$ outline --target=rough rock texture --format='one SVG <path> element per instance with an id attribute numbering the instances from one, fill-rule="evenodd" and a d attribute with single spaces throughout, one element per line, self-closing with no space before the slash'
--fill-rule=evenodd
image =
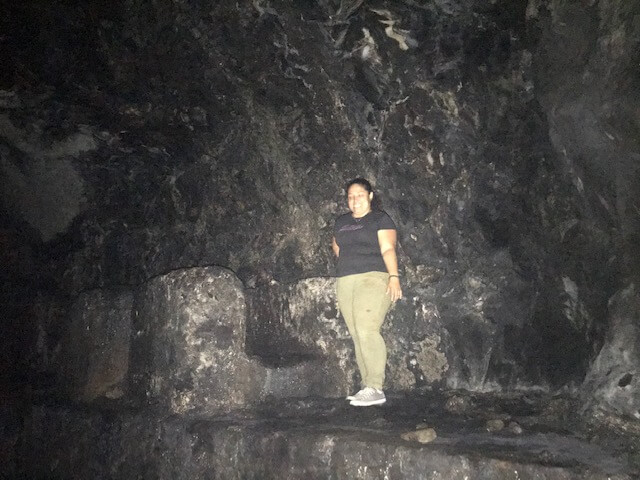
<path id="1" fill-rule="evenodd" d="M 572 250 L 576 255 L 567 264 L 567 277 L 573 280 L 575 288 L 568 289 L 567 308 L 574 311 L 607 300 L 610 311 L 600 310 L 599 319 L 610 318 L 605 343 L 600 352 L 601 341 L 594 342 L 591 357 L 598 355 L 585 380 L 585 398 L 590 406 L 613 415 L 637 416 L 637 407 L 631 399 L 624 399 L 634 387 L 624 385 L 638 368 L 637 346 L 632 343 L 639 320 L 632 299 L 640 274 L 640 203 L 640 145 L 637 134 L 640 123 L 640 82 L 637 73 L 640 48 L 640 3 L 611 0 L 594 1 L 583 4 L 562 0 L 528 2 L 527 16 L 537 40 L 533 58 L 537 96 L 548 120 L 550 137 L 565 172 L 571 180 L 575 193 L 585 207 L 580 215 L 565 225 L 559 249 L 564 249 L 567 243 L 580 243 L 584 248 Z M 601 289 L 587 293 L 580 279 L 591 278 Z"/>
<path id="2" fill-rule="evenodd" d="M 64 296 L 109 284 L 138 284 L 167 271 L 197 265 L 220 265 L 233 270 L 248 288 L 265 288 L 272 281 L 286 283 L 333 274 L 330 246 L 332 220 L 345 209 L 341 184 L 353 175 L 366 175 L 377 185 L 385 208 L 398 224 L 409 307 L 399 308 L 408 319 L 401 332 L 410 334 L 412 319 L 439 315 L 447 330 L 437 322 L 414 332 L 412 364 L 391 367 L 409 385 L 408 369 L 418 382 L 436 384 L 444 379 L 445 363 L 438 345 L 443 338 L 461 352 L 447 356 L 450 386 L 481 389 L 579 384 L 603 339 L 608 297 L 616 290 L 623 256 L 611 227 L 592 216 L 593 207 L 576 189 L 545 118 L 554 102 L 539 102 L 537 79 L 545 68 L 543 50 L 552 42 L 543 34 L 556 25 L 545 20 L 543 6 L 527 8 L 527 2 L 373 2 L 292 4 L 288 3 L 126 2 L 116 8 L 67 3 L 58 10 L 5 7 L 14 53 L 2 78 L 5 122 L 0 125 L 5 173 L 33 171 L 42 151 L 65 151 L 64 158 L 80 176 L 84 201 L 71 221 L 55 221 L 67 229 L 45 244 L 20 210 L 4 199 L 7 234 L 34 249 L 33 275 Z M 13 189 L 10 197 L 42 203 L 50 201 L 43 190 Z M 53 147 L 91 138 L 90 148 L 72 151 Z M 33 45 L 31 29 L 44 32 Z M 24 148 L 26 137 L 42 148 Z M 83 45 L 71 51 L 64 42 Z M 23 288 L 7 279 L 10 289 Z"/>
<path id="3" fill-rule="evenodd" d="M 604 257 L 610 265 L 617 263 L 627 277 L 637 278 L 640 273 L 640 217 L 638 213 L 640 186 L 640 145 L 637 133 L 640 122 L 640 81 L 637 75 L 637 67 L 640 56 L 640 5 L 636 2 L 609 0 L 591 1 L 584 4 L 563 0 L 531 0 L 527 10 L 527 17 L 539 39 L 533 60 L 537 98 L 547 116 L 550 136 L 565 171 L 571 179 L 576 196 L 588 206 L 566 231 L 564 238 L 570 242 L 572 237 L 580 237 L 582 242 L 591 242 L 590 258 Z M 574 265 L 582 275 L 590 275 L 603 286 L 608 295 L 612 295 L 611 285 L 614 280 L 609 269 L 601 271 L 596 262 L 591 265 L 587 262 Z"/>
<path id="4" fill-rule="evenodd" d="M 330 278 L 312 278 L 289 284 L 272 284 L 264 287 L 247 290 L 248 311 L 247 316 L 247 351 L 265 365 L 279 368 L 311 362 L 316 365 L 323 365 L 320 394 L 332 396 L 346 394 L 357 385 L 352 343 L 345 325 L 338 312 L 335 296 L 335 280 Z"/>
<path id="5" fill-rule="evenodd" d="M 0 180 L 3 186 L 1 193 L 1 201 L 7 210 L 11 211 L 33 228 L 45 242 L 66 231 L 75 217 L 82 211 L 84 196 L 84 182 L 71 160 L 97 148 L 97 144 L 91 134 L 79 132 L 59 141 L 50 141 L 47 145 L 41 138 L 42 134 L 37 126 L 29 133 L 14 126 L 6 115 L 0 115 L 0 130 L 6 143 L 0 146 Z"/>
<path id="6" fill-rule="evenodd" d="M 632 419 L 640 420 L 640 296 L 634 284 L 612 297 L 610 304 L 610 322 L 607 337 L 604 344 L 586 377 L 583 387 L 583 396 L 587 408 L 599 409 Z"/>
<path id="7" fill-rule="evenodd" d="M 206 267 L 179 270 L 153 279 L 138 289 L 134 303 L 130 369 L 128 376 L 131 400 L 138 404 L 148 404 L 177 413 L 217 414 L 254 404 L 269 397 L 281 398 L 320 395 L 331 397 L 343 395 L 350 387 L 342 372 L 330 366 L 345 360 L 334 352 L 314 355 L 310 350 L 299 356 L 289 351 L 282 351 L 281 360 L 259 356 L 249 356 L 245 351 L 246 322 L 245 295 L 242 284 L 231 271 L 217 267 Z M 309 319 L 301 314 L 297 319 Z"/>
<path id="8" fill-rule="evenodd" d="M 328 365 L 329 380 L 333 379 L 348 389 L 360 385 L 354 358 L 353 345 L 343 320 L 339 314 L 335 296 L 335 280 L 327 278 L 312 278 L 289 284 L 274 283 L 268 286 L 248 290 L 248 326 L 247 349 L 268 365 L 321 357 Z M 387 344 L 388 358 L 386 385 L 390 390 L 407 391 L 423 385 L 443 385 L 481 389 L 486 379 L 488 363 L 481 364 L 479 372 L 472 372 L 465 365 L 474 366 L 476 359 L 473 355 L 487 355 L 475 345 L 462 344 L 455 328 L 464 329 L 458 318 L 442 318 L 439 312 L 445 302 L 435 298 L 435 292 L 422 296 L 423 292 L 413 292 L 409 289 L 404 293 L 410 296 L 410 301 L 398 303 L 390 312 L 382 332 Z M 476 333 L 487 344 L 495 343 L 494 330 Z"/>
<path id="9" fill-rule="evenodd" d="M 255 408 L 267 397 L 342 396 L 357 381 L 347 336 L 332 298 L 333 260 L 330 245 L 334 217 L 345 211 L 343 182 L 359 174 L 373 180 L 385 209 L 397 223 L 405 300 L 397 304 L 384 327 L 390 350 L 388 381 L 393 389 L 463 388 L 478 391 L 582 387 L 596 398 L 589 411 L 628 415 L 635 426 L 638 358 L 632 344 L 638 322 L 629 288 L 640 280 L 640 76 L 640 3 L 626 0 L 436 0 L 428 2 L 373 0 L 318 0 L 313 2 L 168 0 L 109 2 L 8 2 L 0 4 L 0 247 L 3 334 L 0 346 L 3 385 L 18 385 L 40 403 L 70 398 L 97 405 L 150 405 L 163 414 L 224 415 L 240 407 Z M 119 449 L 118 427 L 103 424 L 98 416 L 64 420 L 82 441 L 63 476 L 78 468 L 88 476 L 110 470 L 123 477 L 146 471 L 136 460 L 148 458 L 151 477 L 165 468 L 142 436 L 163 431 L 163 423 L 136 426 L 132 435 L 148 453 L 125 461 L 115 453 L 101 464 L 83 463 L 97 444 Z M 332 439 L 310 436 L 290 451 L 277 440 L 224 450 L 217 430 L 212 441 L 222 463 L 226 453 L 274 459 L 260 468 L 280 473 L 278 460 Z M 191 439 L 176 445 L 177 458 L 206 458 L 208 450 L 191 449 Z M 335 460 L 336 476 L 351 474 L 358 462 Z M 376 446 L 376 453 L 404 458 L 396 447 Z M 25 445 L 47 428 L 46 411 Z M 488 473 L 504 466 L 491 460 L 479 460 Z M 232 463 L 218 466 L 216 472 L 241 471 Z M 353 458 L 369 455 L 359 442 Z M 325 458 L 308 457 L 310 469 Z M 452 400 L 451 411 L 466 407 Z"/>
<path id="10" fill-rule="evenodd" d="M 119 398 L 124 394 L 125 380 L 128 373 L 132 314 L 132 294 L 128 291 L 95 290 L 81 295 L 74 303 L 70 310 L 67 330 L 57 346 L 60 347 L 57 386 L 73 399 L 90 401 L 98 397 Z"/>
<path id="11" fill-rule="evenodd" d="M 633 478 L 633 471 L 623 456 L 617 455 L 614 449 L 585 441 L 579 434 L 569 432 L 557 417 L 548 424 L 540 421 L 537 399 L 526 399 L 528 416 L 517 419 L 528 427 L 524 435 L 514 435 L 508 432 L 486 433 L 483 420 L 471 414 L 461 417 L 447 416 L 439 408 L 437 399 L 421 397 L 393 397 L 389 406 L 355 411 L 342 400 L 309 400 L 263 404 L 256 410 L 237 413 L 217 420 L 179 416 L 164 417 L 148 412 L 81 412 L 58 408 L 36 408 L 28 418 L 16 470 L 30 478 L 71 478 L 118 479 L 141 478 L 172 479 L 281 479 L 285 478 L 340 479 L 464 479 L 625 480 Z M 437 438 L 425 445 L 401 439 L 401 435 L 419 419 L 428 418 L 438 432 Z M 502 408 L 500 399 L 493 399 L 493 407 Z M 74 437 L 73 447 L 65 440 Z"/>
<path id="12" fill-rule="evenodd" d="M 215 412 L 245 404 L 245 396 L 255 396 L 259 390 L 259 378 L 252 370 L 250 361 L 243 352 L 245 331 L 245 305 L 242 285 L 232 273 L 226 270 L 213 268 L 198 268 L 176 271 L 152 280 L 140 289 L 135 301 L 131 358 L 131 381 L 132 395 L 142 401 L 162 404 L 177 413 L 196 411 Z"/>

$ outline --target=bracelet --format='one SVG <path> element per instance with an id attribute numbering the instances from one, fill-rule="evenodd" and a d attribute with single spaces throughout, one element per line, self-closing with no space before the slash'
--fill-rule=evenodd
<path id="1" fill-rule="evenodd" d="M 400 278 L 400 276 L 398 275 L 389 275 L 389 278 L 393 277 Z"/>

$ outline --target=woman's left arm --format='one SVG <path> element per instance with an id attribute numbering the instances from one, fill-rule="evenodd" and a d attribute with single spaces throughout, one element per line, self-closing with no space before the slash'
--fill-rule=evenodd
<path id="1" fill-rule="evenodd" d="M 378 230 L 378 239 L 382 257 L 390 277 L 386 294 L 389 294 L 393 302 L 402 298 L 402 291 L 399 280 L 397 254 L 396 253 L 397 234 L 395 229 L 386 229 L 382 230 Z"/>

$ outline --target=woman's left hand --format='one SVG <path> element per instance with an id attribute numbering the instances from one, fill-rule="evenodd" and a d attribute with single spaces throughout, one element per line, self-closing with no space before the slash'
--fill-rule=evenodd
<path id="1" fill-rule="evenodd" d="M 394 276 L 389 278 L 388 287 L 386 293 L 390 296 L 392 303 L 402 298 L 402 290 L 400 284 L 399 278 Z"/>

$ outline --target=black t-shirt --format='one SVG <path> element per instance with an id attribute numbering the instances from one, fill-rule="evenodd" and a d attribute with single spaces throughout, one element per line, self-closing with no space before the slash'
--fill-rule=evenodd
<path id="1" fill-rule="evenodd" d="M 372 211 L 360 218 L 354 218 L 350 212 L 337 218 L 334 228 L 334 235 L 340 250 L 337 265 L 337 277 L 374 271 L 387 272 L 380 250 L 378 238 L 378 230 L 397 229 L 393 221 L 384 211 Z"/>

